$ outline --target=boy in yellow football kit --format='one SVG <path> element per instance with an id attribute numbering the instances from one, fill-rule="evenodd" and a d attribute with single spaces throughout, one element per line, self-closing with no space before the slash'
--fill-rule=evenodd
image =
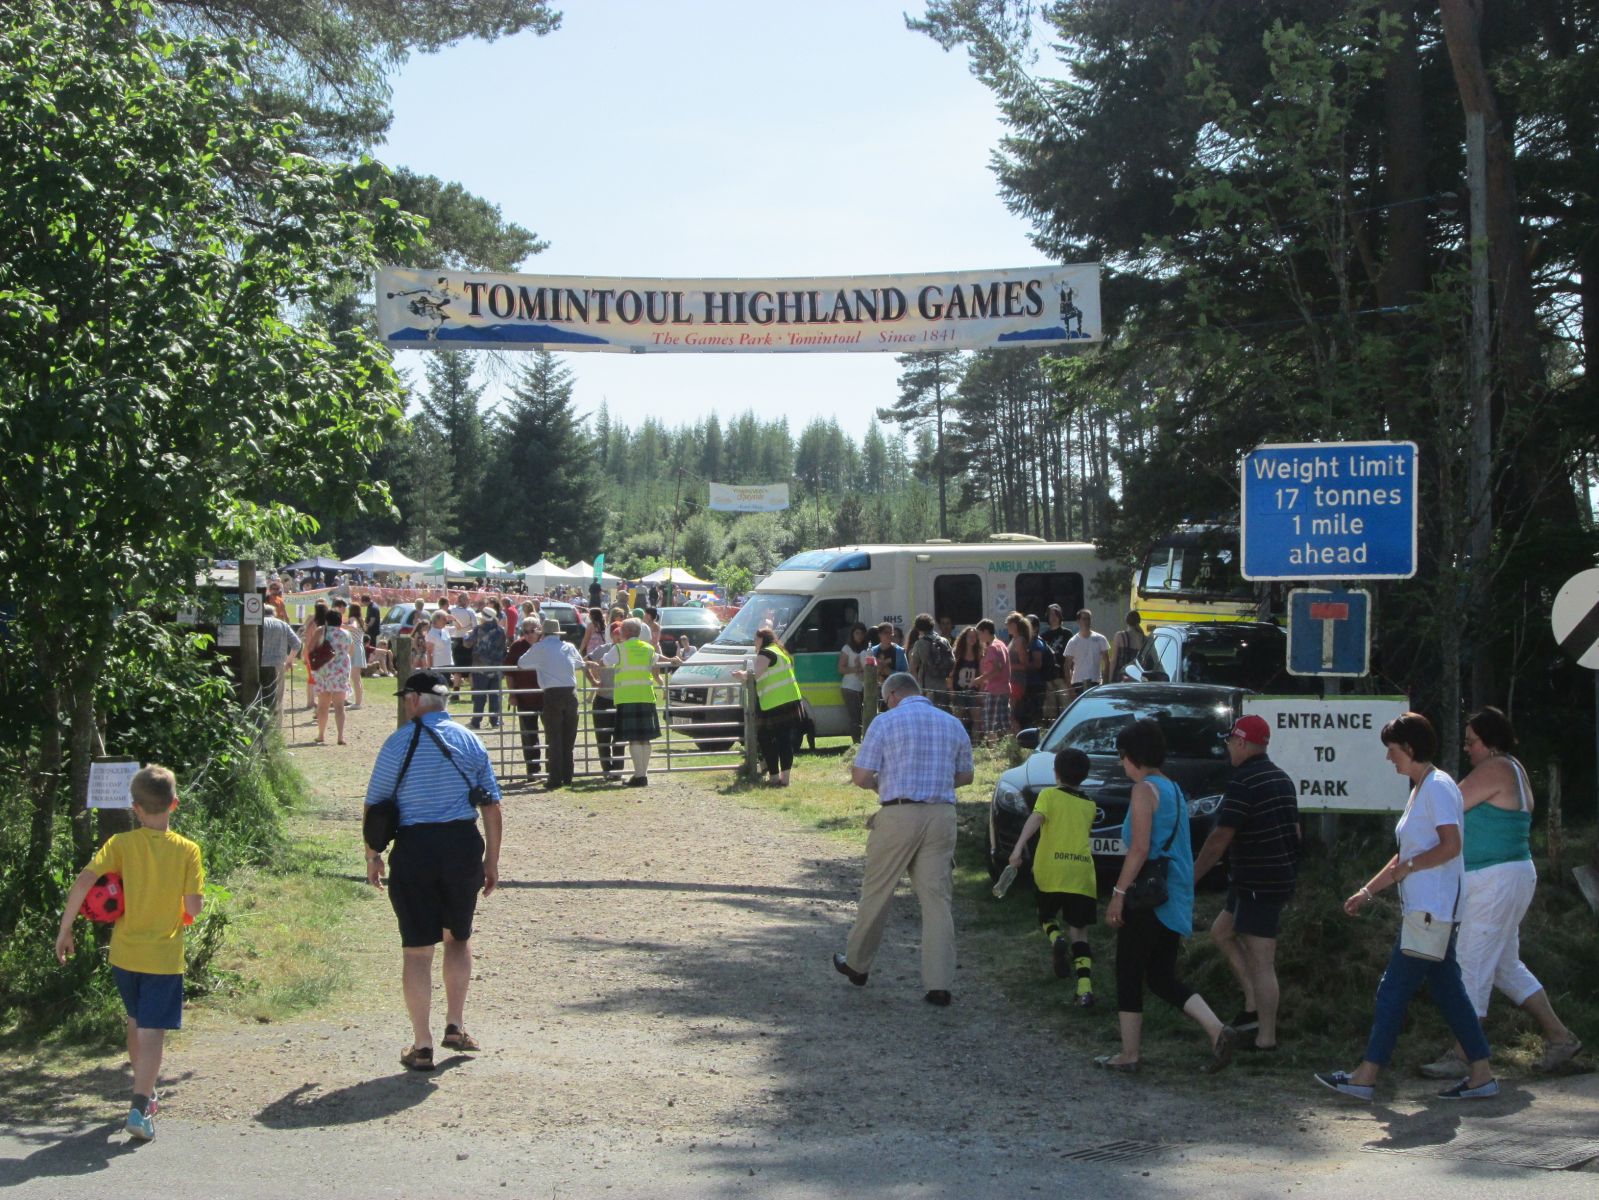
<path id="1" fill-rule="evenodd" d="M 1026 845 L 1035 832 L 1041 831 L 1032 870 L 1038 905 L 1038 919 L 1051 944 L 1053 969 L 1058 978 L 1065 978 L 1075 968 L 1077 1005 L 1086 1009 L 1094 1005 L 1091 950 L 1087 940 L 1087 928 L 1096 922 L 1097 882 L 1090 845 L 1091 830 L 1096 810 L 1094 803 L 1073 791 L 1087 776 L 1092 766 L 1087 755 L 1078 749 L 1066 749 L 1055 754 L 1053 769 L 1058 786 L 1042 790 L 1017 840 L 1009 861 L 1020 867 Z"/>
<path id="2" fill-rule="evenodd" d="M 120 873 L 126 901 L 125 913 L 113 926 L 109 955 L 112 972 L 127 1013 L 127 1045 L 134 1072 L 134 1098 L 126 1123 L 127 1132 L 140 1141 L 153 1138 L 157 1080 L 166 1030 L 182 1027 L 185 916 L 191 920 L 201 912 L 204 877 L 199 846 L 168 829 L 171 811 L 177 806 L 176 778 L 166 767 L 148 766 L 133 776 L 130 787 L 138 828 L 112 836 L 77 878 L 67 899 L 56 942 L 57 959 L 63 963 L 74 952 L 73 922 L 95 880 L 106 873 Z"/>

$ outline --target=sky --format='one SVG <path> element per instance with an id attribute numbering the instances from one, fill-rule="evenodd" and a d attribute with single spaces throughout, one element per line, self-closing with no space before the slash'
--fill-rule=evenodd
<path id="1" fill-rule="evenodd" d="M 382 160 L 460 183 L 550 244 L 522 267 L 551 274 L 696 278 L 897 273 L 1034 266 L 1046 261 L 1029 243 L 1027 224 L 1004 207 L 988 162 L 1004 131 L 989 92 L 969 73 L 967 57 L 904 27 L 905 0 L 810 0 L 802 5 L 753 0 L 561 0 L 562 26 L 554 34 L 469 43 L 410 59 L 393 78 L 394 121 Z M 574 374 L 577 411 L 590 415 L 604 402 L 614 419 L 635 427 L 651 414 L 670 426 L 753 409 L 767 419 L 786 412 L 795 434 L 814 416 L 834 417 L 849 434 L 864 435 L 874 411 L 894 400 L 898 370 L 892 354 L 645 355 L 581 353 L 560 356 Z M 398 366 L 420 380 L 423 354 L 400 352 Z"/>

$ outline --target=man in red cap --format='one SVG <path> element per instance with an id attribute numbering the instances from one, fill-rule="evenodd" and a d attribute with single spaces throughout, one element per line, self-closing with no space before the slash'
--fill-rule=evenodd
<path id="1" fill-rule="evenodd" d="M 1282 910 L 1295 892 L 1300 842 L 1296 789 L 1292 780 L 1266 756 L 1272 730 L 1259 715 L 1243 715 L 1224 736 L 1234 773 L 1224 792 L 1214 828 L 1194 861 L 1194 880 L 1201 880 L 1226 854 L 1229 862 L 1229 886 L 1225 906 L 1211 926 L 1211 935 L 1228 960 L 1244 994 L 1244 1011 L 1230 1023 L 1238 1032 L 1255 1031 L 1254 1050 L 1276 1050 L 1279 989 L 1275 971 L 1275 950 Z"/>

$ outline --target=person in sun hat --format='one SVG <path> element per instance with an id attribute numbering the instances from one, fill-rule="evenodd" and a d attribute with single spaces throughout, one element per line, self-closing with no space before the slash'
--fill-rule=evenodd
<path id="1" fill-rule="evenodd" d="M 1224 791 L 1215 826 L 1195 859 L 1194 878 L 1199 881 L 1226 855 L 1229 866 L 1229 888 L 1224 906 L 1211 925 L 1211 937 L 1222 951 L 1242 989 L 1244 1011 L 1230 1023 L 1240 1033 L 1254 1032 L 1255 1038 L 1243 1046 L 1271 1052 L 1277 1048 L 1277 1015 L 1280 991 L 1274 967 L 1281 913 L 1295 891 L 1300 845 L 1296 784 L 1267 755 L 1271 732 L 1268 722 L 1256 714 L 1241 715 L 1223 737 L 1234 772 Z"/>
<path id="2" fill-rule="evenodd" d="M 367 808 L 393 799 L 398 809 L 398 826 L 388 858 L 388 894 L 399 925 L 403 957 L 402 987 L 413 1032 L 412 1045 L 400 1054 L 403 1067 L 430 1072 L 435 1066 L 431 1021 L 432 973 L 435 946 L 443 941 L 446 1012 L 443 1047 L 466 1053 L 481 1048 L 464 1025 L 464 1009 L 473 967 L 473 924 L 479 892 L 486 898 L 497 886 L 502 827 L 501 796 L 486 749 L 476 735 L 453 721 L 446 710 L 450 687 L 445 675 L 423 670 L 410 675 L 400 689 L 407 723 L 387 738 L 375 761 L 364 798 Z M 373 887 L 384 888 L 384 854 L 367 846 L 367 880 Z"/>

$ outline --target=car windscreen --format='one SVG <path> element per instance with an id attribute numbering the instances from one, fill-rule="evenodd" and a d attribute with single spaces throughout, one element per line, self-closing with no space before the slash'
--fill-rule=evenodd
<path id="1" fill-rule="evenodd" d="M 1314 679 L 1290 675 L 1286 669 L 1286 638 L 1279 634 L 1263 633 L 1254 634 L 1223 629 L 1190 636 L 1183 645 L 1182 681 L 1254 690 L 1259 692 L 1299 694 L 1320 691 Z"/>
<path id="2" fill-rule="evenodd" d="M 663 625 L 679 627 L 692 626 L 709 626 L 717 624 L 715 614 L 703 608 L 681 607 L 673 607 L 660 610 L 660 620 Z"/>
<path id="3" fill-rule="evenodd" d="M 552 617 L 563 624 L 571 625 L 579 623 L 577 612 L 574 608 L 568 605 L 549 602 L 543 602 L 540 606 L 540 612 L 542 616 Z"/>
<path id="4" fill-rule="evenodd" d="M 1107 695 L 1095 688 L 1076 701 L 1049 733 L 1038 749 L 1053 752 L 1073 747 L 1091 755 L 1117 757 L 1116 738 L 1121 729 L 1135 720 L 1152 716 L 1165 734 L 1168 756 L 1175 758 L 1207 760 L 1226 760 L 1226 748 L 1221 736 L 1231 727 L 1232 713 L 1229 704 L 1219 701 L 1173 701 L 1169 696 L 1158 701 L 1130 690 Z"/>
<path id="5" fill-rule="evenodd" d="M 764 625 L 769 624 L 780 639 L 812 598 L 808 595 L 784 593 L 755 593 L 750 596 L 712 644 L 739 647 L 753 646 L 756 632 Z"/>

